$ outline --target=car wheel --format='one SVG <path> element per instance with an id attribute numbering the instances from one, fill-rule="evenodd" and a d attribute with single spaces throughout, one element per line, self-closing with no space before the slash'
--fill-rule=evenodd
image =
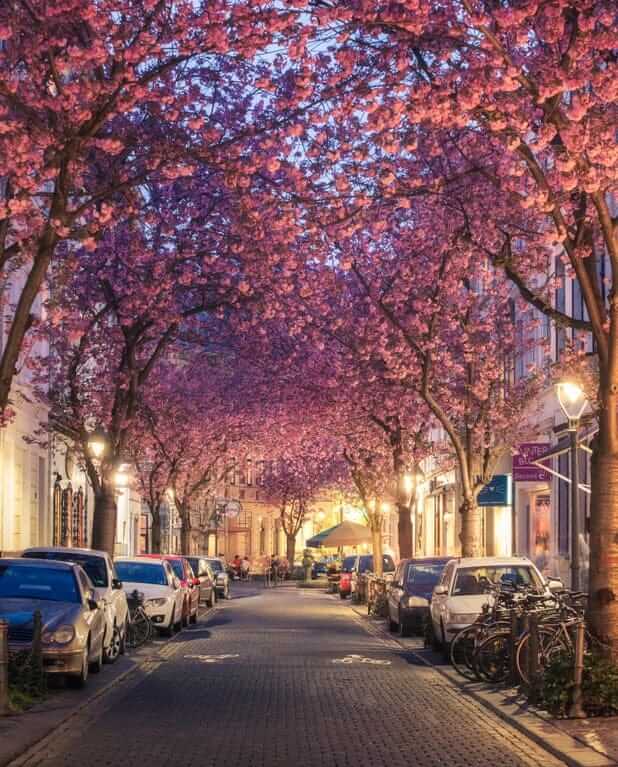
<path id="1" fill-rule="evenodd" d="M 226 588 L 224 595 L 224 598 L 227 600 L 231 599 L 230 589 L 229 588 L 229 584 Z"/>
<path id="2" fill-rule="evenodd" d="M 402 638 L 409 637 L 411 636 L 410 626 L 402 619 L 401 615 L 399 615 L 399 633 Z"/>
<path id="3" fill-rule="evenodd" d="M 124 629 L 121 636 L 120 653 L 123 656 L 126 652 L 126 642 L 129 629 L 128 618 L 125 622 Z"/>
<path id="4" fill-rule="evenodd" d="M 185 602 L 183 607 L 182 616 L 181 627 L 185 627 L 189 626 L 191 609 L 189 603 Z"/>
<path id="5" fill-rule="evenodd" d="M 90 673 L 96 674 L 100 672 L 102 668 L 103 664 L 104 656 L 104 651 L 102 643 L 98 653 L 97 658 L 89 663 L 89 669 Z"/>
<path id="6" fill-rule="evenodd" d="M 105 663 L 111 664 L 116 661 L 121 653 L 121 649 L 123 642 L 120 630 L 116 625 L 114 625 L 111 640 L 109 646 L 104 650 L 103 659 Z"/>
<path id="7" fill-rule="evenodd" d="M 173 636 L 175 629 L 176 624 L 175 617 L 175 609 L 174 607 L 170 621 L 169 625 L 164 629 L 163 633 L 169 637 Z"/>
<path id="8" fill-rule="evenodd" d="M 441 650 L 443 655 L 446 660 L 450 662 L 450 646 L 447 640 L 444 625 L 442 619 L 440 624 L 441 630 Z"/>
<path id="9" fill-rule="evenodd" d="M 195 624 L 197 623 L 198 617 L 198 607 L 197 605 L 194 612 L 190 617 L 190 623 L 194 625 Z"/>
<path id="10" fill-rule="evenodd" d="M 86 685 L 89 673 L 89 650 L 87 646 L 82 653 L 82 661 L 80 673 L 76 675 L 72 674 L 67 677 L 67 682 L 70 687 L 76 689 L 81 689 Z"/>
<path id="11" fill-rule="evenodd" d="M 341 590 L 339 593 L 340 599 L 345 600 L 347 595 L 345 592 L 341 592 Z"/>
<path id="12" fill-rule="evenodd" d="M 175 621 L 174 625 L 173 626 L 173 632 L 176 633 L 181 632 L 184 621 L 184 608 L 183 611 L 179 619 Z"/>

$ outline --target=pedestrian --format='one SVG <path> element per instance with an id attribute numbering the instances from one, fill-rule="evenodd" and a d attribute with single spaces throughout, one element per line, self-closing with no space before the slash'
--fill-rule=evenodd
<path id="1" fill-rule="evenodd" d="M 276 586 L 277 584 L 279 561 L 276 557 L 275 554 L 271 554 L 270 563 L 270 573 L 272 585 Z"/>
<path id="2" fill-rule="evenodd" d="M 245 580 L 245 581 L 249 580 L 250 562 L 248 556 L 245 556 L 241 563 L 241 580 Z"/>
<path id="3" fill-rule="evenodd" d="M 236 578 L 240 579 L 241 573 L 241 559 L 239 555 L 240 554 L 236 554 L 231 564 L 234 574 Z"/>

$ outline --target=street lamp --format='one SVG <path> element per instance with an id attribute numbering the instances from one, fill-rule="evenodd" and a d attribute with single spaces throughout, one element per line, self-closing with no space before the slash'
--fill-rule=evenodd
<path id="1" fill-rule="evenodd" d="M 573 382 L 566 381 L 557 384 L 557 394 L 560 405 L 568 421 L 568 429 L 570 440 L 571 509 L 571 588 L 576 591 L 580 590 L 580 560 L 579 539 L 580 535 L 579 492 L 578 439 L 579 422 L 587 404 L 587 400 L 584 392 L 579 385 Z"/>
<path id="2" fill-rule="evenodd" d="M 108 442 L 106 433 L 102 428 L 98 427 L 89 433 L 87 445 L 88 450 L 91 456 L 96 459 L 100 459 L 106 451 Z"/>

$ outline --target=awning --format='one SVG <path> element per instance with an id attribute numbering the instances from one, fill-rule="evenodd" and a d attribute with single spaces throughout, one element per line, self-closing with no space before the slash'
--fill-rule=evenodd
<path id="1" fill-rule="evenodd" d="M 321 532 L 306 541 L 306 546 L 310 548 L 333 547 L 345 546 L 349 545 L 354 546 L 372 541 L 372 532 L 368 527 L 348 521 L 345 521 L 337 525 Z"/>

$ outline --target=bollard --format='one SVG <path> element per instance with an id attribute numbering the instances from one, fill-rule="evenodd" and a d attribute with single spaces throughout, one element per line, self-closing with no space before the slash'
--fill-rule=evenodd
<path id="1" fill-rule="evenodd" d="M 0 716 L 9 714 L 10 712 L 8 693 L 8 623 L 0 619 Z"/>
<path id="2" fill-rule="evenodd" d="M 516 653 L 517 641 L 519 634 L 519 621 L 518 616 L 515 611 L 512 611 L 510 615 L 510 635 L 509 646 L 510 680 L 512 684 L 516 684 L 520 681 L 517 669 L 516 660 Z"/>
<path id="3" fill-rule="evenodd" d="M 582 719 L 587 717 L 583 707 L 582 683 L 583 679 L 584 661 L 585 629 L 585 625 L 584 621 L 580 621 L 577 625 L 576 630 L 576 634 L 573 687 L 572 701 L 569 710 L 569 717 Z"/>
<path id="4" fill-rule="evenodd" d="M 529 685 L 528 697 L 530 702 L 534 704 L 538 702 L 538 662 L 539 646 L 538 623 L 538 616 L 532 613 L 529 617 L 529 636 L 528 647 L 527 666 Z"/>

